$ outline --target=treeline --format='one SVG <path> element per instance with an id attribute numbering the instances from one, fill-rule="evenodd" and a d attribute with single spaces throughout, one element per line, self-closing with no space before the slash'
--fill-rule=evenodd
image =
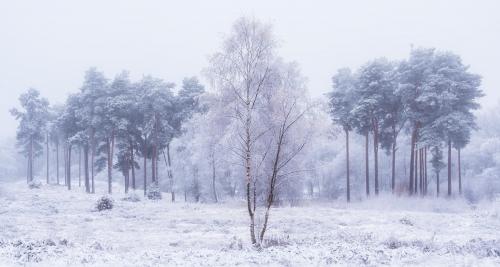
<path id="1" fill-rule="evenodd" d="M 62 161 L 64 172 L 64 184 L 71 190 L 72 178 L 71 166 L 74 151 L 78 152 L 78 170 L 79 186 L 82 179 L 87 193 L 95 193 L 95 175 L 102 170 L 107 170 L 108 193 L 112 193 L 113 169 L 123 173 L 125 191 L 136 189 L 141 181 L 136 181 L 136 170 L 143 169 L 142 185 L 145 195 L 148 183 L 158 186 L 158 163 L 163 159 L 170 169 L 171 160 L 170 145 L 172 140 L 181 134 L 181 125 L 195 112 L 199 111 L 198 98 L 204 92 L 204 88 L 196 78 L 186 78 L 176 94 L 174 92 L 175 85 L 150 76 L 143 77 L 140 81 L 132 82 L 127 72 L 123 72 L 110 81 L 100 72 L 92 67 L 85 74 L 84 82 L 78 93 L 70 95 L 63 106 L 50 106 L 48 101 L 35 89 L 30 89 L 19 97 L 22 110 L 14 109 L 10 111 L 20 122 L 17 133 L 18 146 L 27 159 L 27 182 L 34 180 L 33 161 L 45 151 L 46 157 L 46 182 L 50 184 L 50 147 L 54 148 L 56 155 L 56 183 L 60 183 L 60 153 L 62 149 Z M 168 178 L 173 185 L 173 174 L 168 170 Z M 173 200 L 175 200 L 174 190 L 170 190 Z"/>
<path id="2" fill-rule="evenodd" d="M 366 195 L 370 194 L 370 156 L 369 140 L 371 135 L 373 145 L 374 193 L 379 194 L 379 148 L 386 150 L 391 156 L 391 192 L 404 189 L 396 187 L 396 152 L 398 148 L 398 136 L 403 132 L 410 136 L 409 178 L 405 188 L 410 195 L 419 193 L 423 195 L 428 194 L 428 161 L 436 179 L 436 195 L 440 194 L 440 171 L 447 166 L 447 194 L 452 195 L 452 161 L 451 154 L 452 148 L 457 150 L 458 174 L 458 191 L 462 194 L 461 165 L 460 152 L 470 141 L 471 133 L 476 127 L 475 118 L 472 112 L 479 107 L 475 100 L 483 95 L 479 88 L 481 80 L 480 76 L 469 72 L 469 67 L 463 64 L 459 56 L 449 52 L 441 52 L 434 49 L 414 49 L 408 59 L 398 62 L 383 58 L 370 61 L 354 72 L 347 68 L 339 70 L 333 77 L 333 90 L 329 95 L 330 113 L 335 123 L 341 126 L 345 134 L 346 150 L 346 186 L 347 200 L 350 201 L 350 190 L 349 133 L 354 132 L 365 137 L 365 161 Z M 447 151 L 447 164 L 443 162 L 443 150 Z"/>

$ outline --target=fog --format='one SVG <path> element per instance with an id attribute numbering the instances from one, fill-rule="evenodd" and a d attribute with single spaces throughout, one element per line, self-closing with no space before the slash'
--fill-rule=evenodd
<path id="1" fill-rule="evenodd" d="M 406 57 L 412 46 L 434 47 L 459 54 L 472 71 L 483 76 L 482 88 L 487 96 L 480 100 L 484 107 L 497 103 L 500 80 L 496 66 L 500 59 L 500 22 L 498 1 L 315 1 L 314 5 L 307 1 L 187 1 L 178 2 L 156 1 L 1 1 L 0 6 L 0 106 L 0 138 L 15 136 L 16 123 L 7 110 L 17 105 L 17 97 L 30 86 L 36 88 L 53 103 L 63 102 L 69 93 L 74 92 L 81 86 L 84 71 L 93 65 L 110 77 L 124 69 L 129 70 L 134 79 L 149 74 L 179 84 L 184 77 L 196 75 L 203 79 L 200 71 L 208 65 L 207 57 L 219 48 L 222 39 L 236 18 L 243 16 L 250 16 L 274 25 L 274 31 L 280 41 L 280 54 L 287 59 L 297 61 L 308 80 L 308 88 L 313 96 L 319 96 L 331 89 L 331 76 L 337 69 L 347 66 L 354 68 L 370 59 L 384 56 L 394 60 Z"/>

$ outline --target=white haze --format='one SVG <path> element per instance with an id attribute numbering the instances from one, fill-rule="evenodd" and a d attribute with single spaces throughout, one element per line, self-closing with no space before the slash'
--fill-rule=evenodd
<path id="1" fill-rule="evenodd" d="M 224 34 L 237 17 L 251 16 L 274 25 L 274 31 L 281 41 L 280 55 L 288 59 L 296 60 L 309 80 L 309 90 L 313 96 L 319 96 L 331 88 L 331 75 L 344 66 L 355 68 L 370 59 L 383 56 L 394 59 L 407 57 L 411 45 L 450 50 L 460 55 L 473 72 L 483 75 L 483 89 L 487 96 L 479 101 L 485 106 L 493 106 L 499 97 L 500 77 L 496 66 L 500 59 L 500 1 L 319 1 L 189 1 L 95 1 L 0 1 L 0 125 L 0 138 L 14 136 L 17 125 L 7 110 L 17 105 L 17 96 L 29 87 L 35 87 L 52 102 L 63 102 L 67 95 L 79 88 L 85 70 L 92 66 L 104 71 L 109 78 L 123 69 L 130 70 L 133 79 L 147 73 L 179 84 L 184 76 L 201 75 L 200 71 L 207 66 L 207 56 L 217 50 Z"/>

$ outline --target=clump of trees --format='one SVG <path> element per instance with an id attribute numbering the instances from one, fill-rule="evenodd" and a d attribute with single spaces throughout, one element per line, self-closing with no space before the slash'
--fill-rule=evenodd
<path id="1" fill-rule="evenodd" d="M 398 137 L 401 131 L 408 133 L 410 138 L 409 178 L 406 189 L 411 194 L 427 194 L 429 181 L 428 176 L 427 163 L 431 161 L 431 166 L 436 176 L 436 188 L 439 196 L 439 173 L 447 165 L 448 182 L 447 194 L 452 195 L 452 163 L 451 152 L 452 148 L 457 149 L 458 175 L 458 190 L 462 194 L 461 165 L 460 151 L 470 142 L 471 131 L 476 128 L 475 118 L 472 112 L 479 107 L 476 100 L 483 95 L 479 88 L 481 80 L 480 76 L 470 73 L 467 66 L 463 64 L 459 56 L 449 52 L 441 52 L 434 49 L 416 49 L 411 51 L 409 59 L 399 62 L 391 62 L 384 58 L 374 60 L 364 65 L 354 73 L 347 69 L 341 69 L 333 78 L 333 90 L 329 95 L 330 113 L 334 122 L 342 126 L 346 136 L 347 188 L 347 200 L 350 201 L 349 154 L 349 132 L 354 131 L 366 137 L 365 154 L 366 195 L 370 195 L 369 156 L 369 135 L 372 135 L 375 195 L 379 193 L 379 174 L 378 149 L 383 148 L 391 154 L 391 189 L 393 193 L 396 188 L 395 166 Z M 443 162 L 443 149 L 447 149 L 447 164 Z M 431 159 L 426 158 L 430 151 Z"/>
<path id="2" fill-rule="evenodd" d="M 84 82 L 78 93 L 71 94 L 64 105 L 51 107 L 46 99 L 40 97 L 40 93 L 34 89 L 30 89 L 19 97 L 23 111 L 14 109 L 10 112 L 20 121 L 17 135 L 18 145 L 28 159 L 28 182 L 33 180 L 33 161 L 43 153 L 45 143 L 46 157 L 47 183 L 51 182 L 49 175 L 49 153 L 51 145 L 56 150 L 56 178 L 59 185 L 60 152 L 62 148 L 64 183 L 70 190 L 72 185 L 72 167 L 75 161 L 72 155 L 74 151 L 78 151 L 78 167 L 79 187 L 83 178 L 86 193 L 95 193 L 95 177 L 98 172 L 105 170 L 107 174 L 108 192 L 112 194 L 113 170 L 119 171 L 123 175 L 125 193 L 131 188 L 135 190 L 139 184 L 136 178 L 136 172 L 142 168 L 144 194 L 149 183 L 159 183 L 158 165 L 162 162 L 162 155 L 168 156 L 167 167 L 171 171 L 171 152 L 169 148 L 172 140 L 180 135 L 182 125 L 198 108 L 198 97 L 204 93 L 204 88 L 196 78 L 186 78 L 177 95 L 173 93 L 174 84 L 147 75 L 135 83 L 130 80 L 127 72 L 122 72 L 112 80 L 108 80 L 102 73 L 91 67 L 85 74 Z M 175 198 L 173 188 L 173 174 L 169 171 L 170 186 L 173 202 Z M 150 164 L 150 173 L 148 177 L 148 160 Z M 143 159 L 141 167 L 139 158 Z"/>

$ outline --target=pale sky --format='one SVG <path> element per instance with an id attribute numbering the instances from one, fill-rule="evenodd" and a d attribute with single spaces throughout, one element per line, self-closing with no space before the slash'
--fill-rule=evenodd
<path id="1" fill-rule="evenodd" d="M 415 0 L 411 1 L 236 1 L 126 1 L 122 0 L 40 1 L 14 1 L 0 0 L 0 126 L 0 138 L 14 136 L 17 124 L 8 112 L 17 102 L 18 95 L 30 87 L 38 88 L 51 103 L 62 102 L 70 92 L 76 92 L 82 83 L 84 71 L 93 65 L 111 78 L 122 70 L 129 70 L 134 80 L 148 74 L 179 84 L 185 76 L 201 76 L 200 71 L 207 66 L 207 57 L 219 49 L 223 37 L 228 33 L 233 22 L 241 16 L 251 16 L 274 25 L 274 31 L 281 45 L 279 53 L 285 60 L 298 62 L 309 81 L 308 86 L 312 95 L 320 96 L 331 88 L 330 77 L 341 67 L 356 68 L 368 60 L 384 56 L 390 59 L 402 59 L 407 57 L 411 45 L 449 50 L 462 56 L 464 62 L 471 66 L 470 70 L 483 76 L 483 89 L 486 95 L 480 102 L 489 107 L 497 103 L 500 96 L 500 76 L 498 71 L 500 62 L 500 1 Z"/>

